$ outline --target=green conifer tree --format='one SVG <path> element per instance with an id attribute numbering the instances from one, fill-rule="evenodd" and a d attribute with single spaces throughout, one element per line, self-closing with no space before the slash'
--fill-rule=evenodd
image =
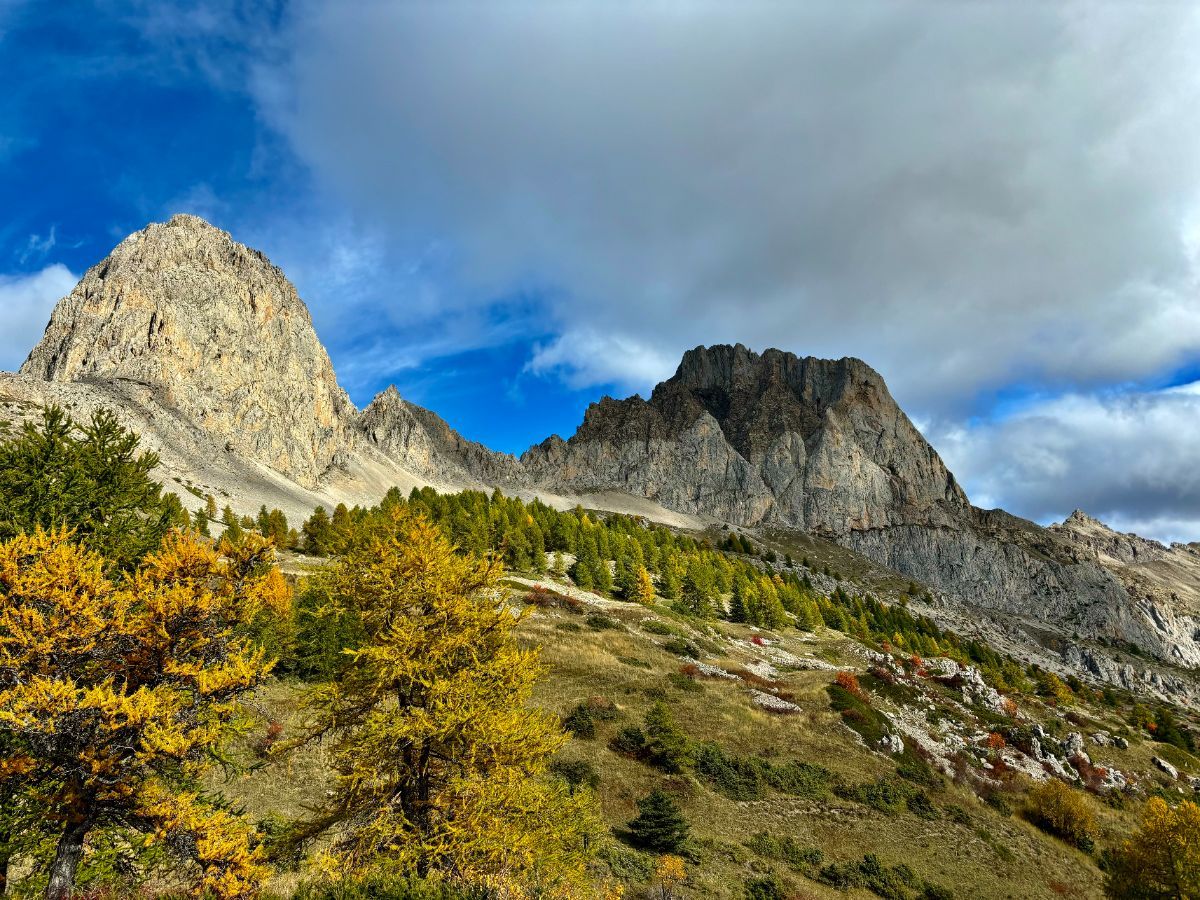
<path id="1" fill-rule="evenodd" d="M 629 823 L 630 840 L 635 846 L 659 854 L 676 853 L 684 846 L 689 834 L 689 828 L 680 808 L 670 796 L 661 790 L 656 790 L 638 802 L 639 815 Z"/>

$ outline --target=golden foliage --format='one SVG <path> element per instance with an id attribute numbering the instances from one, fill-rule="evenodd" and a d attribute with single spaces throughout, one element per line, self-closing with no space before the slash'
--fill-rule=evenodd
<path id="1" fill-rule="evenodd" d="M 249 538 L 241 547 L 215 546 L 192 534 L 172 533 L 138 570 L 117 584 L 106 578 L 103 558 L 73 543 L 68 531 L 38 532 L 0 544 L 0 730 L 13 750 L 0 767 L 0 778 L 35 793 L 48 821 L 60 827 L 85 822 L 91 827 L 132 827 L 161 836 L 181 831 L 192 837 L 172 844 L 187 847 L 202 872 L 196 890 L 220 897 L 246 896 L 261 879 L 262 867 L 249 848 L 249 830 L 233 816 L 208 807 L 196 794 L 177 789 L 198 779 L 228 736 L 242 696 L 263 681 L 272 665 L 237 633 L 264 607 L 280 608 L 288 602 L 288 588 L 273 564 L 268 544 Z"/>
<path id="2" fill-rule="evenodd" d="M 636 584 L 637 588 L 636 595 L 636 600 L 644 604 L 649 604 L 653 602 L 655 598 L 655 589 L 653 579 L 645 566 L 639 566 L 636 572 Z"/>
<path id="3" fill-rule="evenodd" d="M 660 857 L 655 869 L 654 877 L 659 883 L 660 893 L 662 900 L 671 900 L 674 896 L 675 889 L 684 882 L 687 876 L 686 866 L 683 859 L 677 855 L 667 854 Z"/>
<path id="4" fill-rule="evenodd" d="M 361 621 L 365 638 L 338 682 L 319 688 L 313 699 L 319 717 L 313 735 L 331 736 L 337 781 L 334 798 L 323 816 L 309 824 L 308 834 L 335 827 L 336 840 L 322 862 L 329 875 L 365 869 L 381 858 L 417 874 L 445 871 L 471 883 L 500 878 L 508 885 L 536 885 L 540 896 L 573 896 L 583 882 L 585 847 L 596 826 L 587 791 L 573 795 L 544 777 L 548 760 L 567 740 L 553 716 L 528 708 L 533 686 L 543 672 L 535 651 L 520 649 L 512 633 L 519 620 L 496 589 L 500 565 L 458 553 L 428 520 L 394 509 L 385 523 L 354 544 L 324 578 L 335 616 L 349 614 Z"/>
<path id="5" fill-rule="evenodd" d="M 1032 788 L 1029 793 L 1027 811 L 1031 820 L 1045 830 L 1084 850 L 1091 849 L 1097 829 L 1094 813 L 1085 795 L 1060 781 L 1052 779 Z"/>
<path id="6" fill-rule="evenodd" d="M 1137 898 L 1141 900 L 1167 900 L 1172 897 L 1181 900 L 1197 900 L 1200 896 L 1200 805 L 1186 800 L 1173 809 L 1162 798 L 1154 797 L 1145 806 L 1140 830 L 1110 856 L 1106 889 L 1108 895 L 1117 898 Z"/>

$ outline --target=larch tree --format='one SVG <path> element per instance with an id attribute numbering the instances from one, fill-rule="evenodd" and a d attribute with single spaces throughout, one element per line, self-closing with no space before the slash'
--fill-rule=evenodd
<path id="1" fill-rule="evenodd" d="M 502 878 L 537 887 L 543 896 L 571 896 L 583 879 L 588 844 L 596 826 L 589 799 L 583 792 L 571 796 L 561 783 L 546 777 L 548 761 L 567 739 L 555 717 L 528 707 L 534 685 L 543 672 L 535 651 L 520 649 L 513 634 L 519 620 L 496 589 L 500 563 L 460 554 L 427 519 L 394 508 L 355 539 L 325 576 L 330 616 L 354 618 L 362 632 L 361 644 L 347 650 L 348 661 L 333 682 L 316 690 L 314 701 L 317 718 L 311 737 L 330 738 L 336 782 L 327 809 L 298 828 L 300 840 L 330 832 L 333 842 L 323 866 L 331 876 L 386 865 L 421 876 L 444 875 L 481 885 Z"/>
<path id="2" fill-rule="evenodd" d="M 645 566 L 639 566 L 636 571 L 636 592 L 635 599 L 644 604 L 652 604 L 655 598 L 655 589 L 652 577 Z"/>
<path id="3" fill-rule="evenodd" d="M 259 850 L 251 848 L 251 829 L 240 818 L 208 802 L 196 786 L 234 729 L 241 699 L 264 680 L 272 664 L 239 633 L 265 607 L 285 607 L 289 591 L 262 539 L 216 548 L 193 534 L 174 533 L 131 574 L 114 583 L 101 556 L 73 542 L 69 531 L 38 531 L 0 544 L 0 743 L 0 785 L 35 798 L 46 828 L 57 831 L 57 847 L 42 872 L 48 878 L 47 899 L 69 898 L 89 834 L 108 829 L 143 834 L 143 847 L 155 841 L 188 857 L 196 870 L 195 893 L 221 898 L 252 895 L 266 874 Z"/>
<path id="4" fill-rule="evenodd" d="M 1185 800 L 1173 809 L 1162 798 L 1154 797 L 1146 803 L 1140 830 L 1108 857 L 1106 891 L 1109 896 L 1123 900 L 1173 900 L 1177 898 L 1200 898 L 1200 805 Z"/>

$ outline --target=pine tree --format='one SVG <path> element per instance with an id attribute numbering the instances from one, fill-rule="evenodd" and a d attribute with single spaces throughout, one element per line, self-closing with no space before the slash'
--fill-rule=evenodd
<path id="1" fill-rule="evenodd" d="M 716 589 L 712 569 L 699 555 L 690 557 L 682 591 L 682 599 L 687 611 L 701 618 L 712 618 L 715 614 Z"/>
<path id="2" fill-rule="evenodd" d="M 662 597 L 669 600 L 675 600 L 680 598 L 682 593 L 683 571 L 677 554 L 671 552 L 664 560 L 662 564 L 662 573 L 659 585 L 659 592 Z"/>
<path id="3" fill-rule="evenodd" d="M 534 685 L 543 672 L 535 651 L 520 648 L 514 635 L 518 619 L 494 589 L 501 573 L 498 564 L 459 554 L 433 523 L 396 507 L 357 537 L 337 564 L 318 577 L 328 594 L 330 614 L 349 613 L 360 625 L 363 637 L 334 681 L 318 689 L 313 698 L 319 721 L 311 737 L 328 739 L 335 779 L 328 805 L 301 830 L 302 837 L 331 836 L 325 866 L 335 871 L 357 871 L 375 863 L 381 852 L 395 868 L 422 876 L 443 871 L 477 879 L 504 873 L 510 878 L 536 874 L 545 886 L 584 879 L 585 847 L 597 824 L 585 791 L 571 797 L 563 784 L 540 777 L 566 738 L 556 719 L 529 704 Z"/>
<path id="4" fill-rule="evenodd" d="M 224 898 L 251 894 L 266 876 L 261 850 L 250 850 L 250 827 L 238 817 L 207 804 L 190 788 L 219 756 L 241 698 L 254 690 L 267 676 L 271 664 L 238 633 L 266 607 L 285 608 L 289 590 L 262 541 L 217 549 L 191 534 L 174 534 L 119 586 L 105 577 L 102 557 L 70 542 L 68 531 L 38 532 L 0 544 L 0 680 L 0 741 L 8 755 L 0 764 L 0 781 L 35 796 L 47 826 L 58 829 L 57 848 L 47 868 L 49 900 L 69 897 L 89 834 L 108 828 L 134 829 L 167 838 L 163 846 L 188 855 L 198 870 L 197 892 Z"/>
<path id="5" fill-rule="evenodd" d="M 131 570 L 147 554 L 157 549 L 171 527 L 189 524 L 188 515 L 173 493 L 165 495 L 149 475 L 160 462 L 154 453 L 139 452 L 139 438 L 121 427 L 111 412 L 97 411 L 86 425 L 77 425 L 60 407 L 47 407 L 39 424 L 27 423 L 18 435 L 0 445 L 0 541 L 42 529 L 72 528 L 78 541 L 101 554 L 113 570 Z"/>
<path id="6" fill-rule="evenodd" d="M 216 498 L 210 493 L 205 496 L 206 503 L 205 510 L 207 516 L 210 521 L 214 521 L 218 519 L 219 513 Z"/>
<path id="7" fill-rule="evenodd" d="M 647 740 L 646 749 L 653 763 L 668 772 L 674 774 L 681 773 L 691 765 L 692 757 L 692 748 L 689 740 L 676 724 L 669 708 L 659 700 L 647 713 L 644 721 Z"/>
<path id="8" fill-rule="evenodd" d="M 192 527 L 201 535 L 207 537 L 211 536 L 209 525 L 209 518 L 205 511 L 201 510 L 196 510 L 192 517 Z"/>
<path id="9" fill-rule="evenodd" d="M 657 853 L 677 853 L 688 839 L 689 829 L 683 814 L 673 799 L 662 790 L 657 789 L 638 802 L 639 815 L 629 823 L 630 839 L 635 846 Z"/>
<path id="10" fill-rule="evenodd" d="M 319 505 L 310 517 L 304 524 L 302 529 L 303 537 L 303 547 L 306 553 L 316 556 L 328 556 L 333 552 L 335 540 L 333 526 L 324 508 Z"/>
<path id="11" fill-rule="evenodd" d="M 762 577 L 758 586 L 760 601 L 759 626 L 779 630 L 787 621 L 785 610 L 779 598 L 777 585 L 771 578 Z"/>
<path id="12" fill-rule="evenodd" d="M 223 510 L 221 514 L 221 520 L 225 525 L 225 530 L 222 536 L 235 545 L 241 543 L 245 535 L 241 523 L 231 507 L 227 505 Z"/>

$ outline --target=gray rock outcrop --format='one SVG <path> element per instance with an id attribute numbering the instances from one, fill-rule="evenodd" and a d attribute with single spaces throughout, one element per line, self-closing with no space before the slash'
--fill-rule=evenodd
<path id="1" fill-rule="evenodd" d="M 513 456 L 492 451 L 483 445 L 465 439 L 435 413 L 404 400 L 393 385 L 377 396 L 358 418 L 356 428 L 369 442 L 387 456 L 404 462 L 406 468 L 414 474 L 437 484 L 522 485 L 528 483 L 528 478 L 520 464 Z"/>

